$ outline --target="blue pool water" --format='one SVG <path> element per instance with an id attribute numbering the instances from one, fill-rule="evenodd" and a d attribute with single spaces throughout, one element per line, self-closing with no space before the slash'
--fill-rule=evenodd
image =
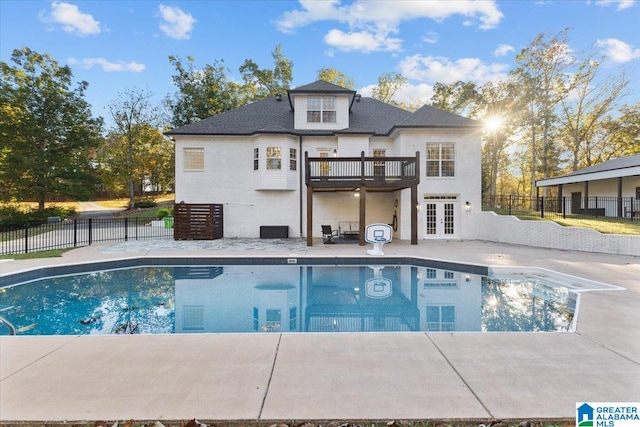
<path id="1" fill-rule="evenodd" d="M 0 288 L 0 314 L 15 326 L 18 335 L 125 334 L 287 332 L 436 331 L 565 331 L 570 329 L 575 314 L 575 294 L 568 289 L 533 280 L 495 280 L 484 275 L 444 268 L 410 265 L 199 265 L 195 266 L 158 266 L 123 268 L 46 278 Z M 0 325 L 0 335 L 9 331 Z"/>

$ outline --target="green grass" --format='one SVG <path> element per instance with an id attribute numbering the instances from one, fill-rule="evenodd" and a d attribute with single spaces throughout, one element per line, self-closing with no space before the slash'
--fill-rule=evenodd
<path id="1" fill-rule="evenodd" d="M 67 248 L 65 249 L 60 249 L 35 252 L 16 254 L 1 255 L 0 259 L 8 259 L 21 260 L 34 259 L 56 257 L 61 257 L 63 253 L 65 253 L 73 248 Z"/>

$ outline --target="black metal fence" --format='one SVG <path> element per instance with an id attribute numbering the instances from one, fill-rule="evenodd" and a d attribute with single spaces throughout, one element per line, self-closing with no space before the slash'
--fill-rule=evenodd
<path id="1" fill-rule="evenodd" d="M 173 238 L 173 218 L 169 217 L 159 220 L 155 218 L 144 218 L 140 217 L 130 218 L 96 218 L 76 219 L 68 221 L 59 221 L 52 219 L 45 224 L 8 229 L 0 229 L 0 255 L 24 253 L 49 250 L 81 247 L 99 243 L 134 240 Z"/>
<path id="2" fill-rule="evenodd" d="M 508 195 L 483 195 L 482 210 L 494 212 L 505 215 L 529 216 L 553 219 L 554 218 L 597 218 L 624 221 L 640 221 L 640 199 L 633 197 L 602 197 L 598 196 L 588 197 L 527 197 Z"/>

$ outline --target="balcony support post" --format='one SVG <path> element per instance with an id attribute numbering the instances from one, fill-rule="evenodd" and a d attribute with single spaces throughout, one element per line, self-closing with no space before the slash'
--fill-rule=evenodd
<path id="1" fill-rule="evenodd" d="M 313 214 L 312 216 L 313 208 L 313 187 L 307 185 L 307 200 L 306 207 L 307 213 L 306 217 L 307 229 L 307 246 L 313 246 Z"/>

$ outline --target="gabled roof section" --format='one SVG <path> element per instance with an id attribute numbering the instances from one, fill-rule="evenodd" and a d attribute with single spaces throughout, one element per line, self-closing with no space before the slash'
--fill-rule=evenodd
<path id="1" fill-rule="evenodd" d="M 483 125 L 477 121 L 440 109 L 426 105 L 425 104 L 424 106 L 415 111 L 413 114 L 397 125 L 397 127 L 453 127 L 457 128 L 472 127 L 480 127 Z"/>
<path id="2" fill-rule="evenodd" d="M 628 156 L 614 159 L 592 166 L 584 168 L 562 176 L 540 180 L 536 181 L 536 186 L 539 187 L 589 181 L 601 179 L 617 178 L 622 177 L 640 175 L 640 154 L 636 154 Z"/>
<path id="3" fill-rule="evenodd" d="M 348 128 L 336 130 L 303 130 L 294 128 L 294 114 L 288 102 L 280 97 L 271 97 L 210 117 L 189 125 L 166 132 L 167 135 L 232 135 L 245 136 L 263 133 L 277 134 L 306 135 L 363 134 L 381 136 L 389 136 L 395 129 L 412 128 L 472 128 L 481 126 L 480 122 L 429 106 L 424 106 L 413 113 L 383 102 L 371 98 L 356 96 L 356 92 L 324 81 L 316 82 L 290 90 L 289 93 L 338 93 L 347 94 L 352 97 L 352 101 Z"/>
<path id="4" fill-rule="evenodd" d="M 312 83 L 305 85 L 297 87 L 288 91 L 290 93 L 333 93 L 354 94 L 357 92 L 338 85 L 333 84 L 322 80 L 319 80 Z"/>
<path id="5" fill-rule="evenodd" d="M 357 92 L 322 80 L 317 80 L 315 82 L 292 89 L 288 90 L 288 97 L 291 108 L 294 109 L 294 104 L 292 100 L 292 95 L 301 94 L 337 94 L 348 95 L 350 100 L 350 109 Z"/>

